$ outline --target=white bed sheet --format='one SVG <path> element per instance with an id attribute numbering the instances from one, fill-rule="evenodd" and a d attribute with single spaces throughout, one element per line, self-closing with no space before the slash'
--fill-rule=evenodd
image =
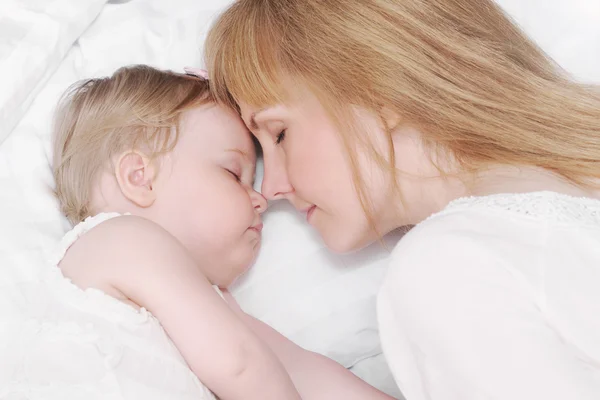
<path id="1" fill-rule="evenodd" d="M 0 143 L 5 138 L 21 119 L 35 97 L 43 88 L 45 83 L 56 69 L 69 49 L 101 11 L 107 0 L 83 0 L 75 2 L 68 0 L 4 0 L 0 5 L 0 73 L 2 85 L 0 92 Z"/>

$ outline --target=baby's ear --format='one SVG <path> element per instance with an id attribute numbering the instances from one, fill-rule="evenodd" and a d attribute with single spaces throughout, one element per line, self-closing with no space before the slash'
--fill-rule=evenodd
<path id="1" fill-rule="evenodd" d="M 136 151 L 130 151 L 122 154 L 117 160 L 115 167 L 115 175 L 120 188 L 124 196 L 129 200 L 138 206 L 144 208 L 150 207 L 154 202 L 156 198 L 156 192 L 153 188 L 153 180 L 156 175 L 156 168 L 148 157 Z"/>

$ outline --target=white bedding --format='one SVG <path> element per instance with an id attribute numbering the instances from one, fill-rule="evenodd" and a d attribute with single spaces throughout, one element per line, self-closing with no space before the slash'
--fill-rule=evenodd
<path id="1" fill-rule="evenodd" d="M 58 97 L 68 85 L 81 78 L 110 74 L 120 66 L 139 62 L 180 71 L 186 65 L 200 65 L 201 46 L 210 21 L 231 0 L 134 0 L 130 1 L 82 0 L 3 0 L 0 8 L 0 319 L 8 322 L 14 305 L 27 300 L 19 290 L 18 282 L 35 278 L 44 262 L 69 225 L 59 212 L 51 193 L 53 185 L 50 169 L 50 142 L 51 116 Z M 377 290 L 385 269 L 387 251 L 377 245 L 359 254 L 340 257 L 328 253 L 316 236 L 286 204 L 276 204 L 265 216 L 264 246 L 256 267 L 236 286 L 235 295 L 247 311 L 261 318 L 303 346 L 334 358 L 377 386 L 399 396 L 380 353 L 374 303 Z M 578 79 L 600 82 L 600 3 L 596 0 L 500 0 L 502 4 L 548 52 Z M 0 360 L 3 347 L 11 345 L 3 337 L 4 322 L 0 327 Z M 4 379 L 10 379 L 9 370 L 0 368 L 0 388 Z M 390 247 L 398 237 L 390 237 Z"/>

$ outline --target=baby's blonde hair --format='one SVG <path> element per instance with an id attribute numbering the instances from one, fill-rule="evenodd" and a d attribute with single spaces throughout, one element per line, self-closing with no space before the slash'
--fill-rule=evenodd
<path id="1" fill-rule="evenodd" d="M 60 203 L 61 210 L 72 223 L 80 222 L 94 211 L 90 209 L 93 186 L 97 183 L 98 173 L 110 166 L 114 156 L 128 149 L 142 150 L 151 159 L 172 149 L 178 140 L 180 116 L 185 111 L 214 101 L 209 89 L 208 81 L 169 71 L 161 71 L 148 66 L 139 65 L 121 68 L 110 77 L 80 81 L 71 86 L 62 97 L 56 115 L 53 137 L 53 173 L 56 185 L 55 193 Z"/>
<path id="2" fill-rule="evenodd" d="M 597 87 L 573 82 L 490 0 L 238 0 L 221 15 L 209 33 L 205 49 L 212 90 L 218 100 L 234 108 L 239 100 L 260 108 L 290 100 L 284 82 L 301 83 L 313 92 L 339 127 L 354 169 L 354 180 L 365 211 L 369 215 L 368 198 L 356 160 L 355 145 L 365 142 L 350 108 L 358 105 L 382 117 L 382 110 L 390 110 L 402 117 L 401 125 L 418 129 L 431 150 L 453 155 L 464 171 L 474 171 L 493 164 L 526 165 L 541 167 L 555 172 L 578 184 L 595 184 L 600 176 L 600 93 Z M 396 182 L 395 158 L 391 147 L 388 155 L 369 152 L 389 173 L 392 182 Z M 392 129 L 388 129 L 388 141 L 391 145 Z"/>

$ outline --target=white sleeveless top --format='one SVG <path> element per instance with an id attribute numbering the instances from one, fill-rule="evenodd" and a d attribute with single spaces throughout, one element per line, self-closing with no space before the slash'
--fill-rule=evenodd
<path id="1" fill-rule="evenodd" d="M 576 198 L 551 192 L 523 193 L 458 199 L 444 210 L 418 225 L 401 240 L 393 252 L 390 267 L 379 296 L 378 312 L 383 350 L 397 382 L 408 400 L 565 400 L 600 400 L 600 201 L 587 198 Z"/>
<path id="2" fill-rule="evenodd" d="M 10 348 L 3 349 L 0 364 L 0 376 L 8 380 L 0 383 L 0 399 L 57 400 L 108 400 L 139 400 L 199 400 L 215 398 L 190 369 L 155 317 L 144 309 L 138 310 L 98 290 L 92 289 L 81 290 L 62 275 L 58 265 L 71 245 L 82 235 L 97 225 L 120 214 L 110 213 L 88 218 L 66 234 L 44 278 L 31 284 L 20 292 L 28 294 L 20 302 L 19 316 L 8 322 L 12 338 Z"/>

